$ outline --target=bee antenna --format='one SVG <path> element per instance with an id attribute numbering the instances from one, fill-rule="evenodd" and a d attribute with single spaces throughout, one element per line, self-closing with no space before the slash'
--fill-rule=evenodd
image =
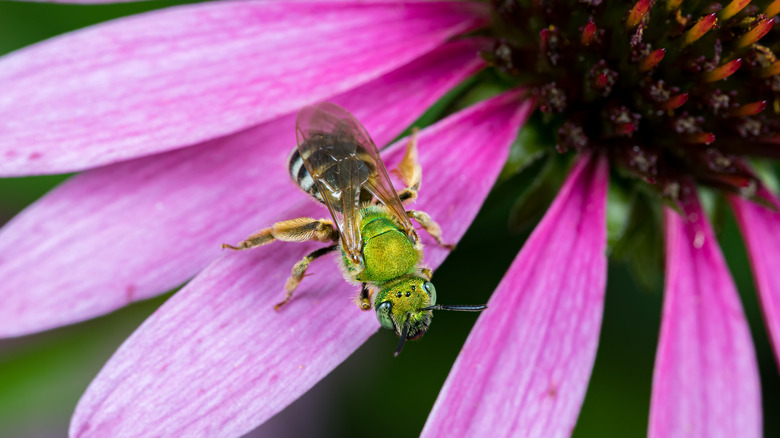
<path id="1" fill-rule="evenodd" d="M 436 305 L 420 309 L 420 311 L 437 310 L 459 311 L 476 312 L 482 311 L 487 309 L 487 305 Z"/>
<path id="2" fill-rule="evenodd" d="M 409 325 L 410 317 L 411 316 L 407 316 L 403 326 L 400 338 L 396 348 L 394 352 L 394 357 L 398 357 L 400 355 L 408 334 L 410 323 Z"/>

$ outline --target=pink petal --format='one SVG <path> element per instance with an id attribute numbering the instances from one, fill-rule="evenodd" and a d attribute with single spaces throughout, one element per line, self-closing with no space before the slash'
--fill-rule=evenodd
<path id="1" fill-rule="evenodd" d="M 761 411 L 758 370 L 750 334 L 737 292 L 710 225 L 697 200 L 692 196 L 692 201 L 684 206 L 686 216 L 685 220 L 668 207 L 665 212 L 666 232 L 666 281 L 661 330 L 653 380 L 649 430 L 649 437 L 761 437 Z"/>
<path id="2" fill-rule="evenodd" d="M 11 84 L 0 96 L 0 176 L 73 171 L 178 148 L 241 130 L 292 112 L 302 106 L 359 86 L 432 50 L 448 38 L 484 23 L 481 5 L 458 2 L 444 3 L 424 2 L 363 4 L 254 2 L 241 1 L 207 3 L 176 7 L 118 20 L 73 33 L 13 53 L 0 59 L 0 83 Z"/>
<path id="3" fill-rule="evenodd" d="M 118 3 L 125 3 L 141 1 L 149 1 L 147 0 L 12 0 L 10 1 L 25 2 L 48 3 L 59 3 L 82 4 L 95 4 Z M 342 3 L 369 3 L 373 2 L 380 3 L 387 2 L 390 0 L 316 0 L 317 3 L 337 2 Z M 254 0 L 256 1 L 260 1 L 268 3 L 281 3 L 304 2 L 312 2 L 312 0 Z M 436 0 L 416 0 L 419 1 L 438 1 Z"/>
<path id="4" fill-rule="evenodd" d="M 587 157 L 579 160 L 550 208 L 517 257 L 481 315 L 448 377 L 422 433 L 424 437 L 484 436 L 555 437 L 571 435 L 585 394 L 595 357 L 601 321 L 606 281 L 606 223 L 605 210 L 608 169 L 606 159 Z"/>
<path id="5" fill-rule="evenodd" d="M 775 354 L 780 365 L 780 276 L 777 270 L 780 265 L 780 213 L 771 210 L 738 197 L 731 197 L 730 201 L 745 241 L 764 315 L 765 321 L 771 337 Z M 775 201 L 776 205 L 780 206 L 780 201 L 774 195 L 768 194 L 769 198 Z"/>
<path id="6" fill-rule="evenodd" d="M 24 2 L 47 3 L 54 3 L 77 4 L 96 4 L 119 3 L 126 3 L 140 1 L 145 1 L 143 0 L 11 0 L 13 1 Z"/>
<path id="7" fill-rule="evenodd" d="M 308 390 L 374 333 L 378 327 L 374 312 L 360 312 L 353 300 L 357 288 L 344 282 L 332 258 L 318 260 L 290 303 L 277 314 L 271 306 L 282 297 L 283 286 L 292 264 L 318 244 L 276 244 L 270 247 L 228 254 L 215 262 L 167 302 L 127 340 L 93 382 L 78 405 L 70 428 L 72 437 L 105 436 L 237 436 L 256 427 Z M 425 184 L 415 208 L 425 209 L 441 222 L 447 240 L 457 241 L 471 222 L 500 171 L 518 127 L 525 121 L 532 107 L 528 102 L 521 104 L 518 92 L 498 97 L 457 114 L 424 131 L 419 138 Z M 306 214 L 322 215 L 326 210 L 309 201 L 295 209 L 276 213 L 279 219 Z M 403 141 L 384 154 L 391 164 L 400 158 Z M 444 257 L 444 251 L 438 248 L 428 260 L 435 267 Z M 388 333 L 388 358 L 396 341 Z M 447 184 L 447 190 L 437 190 Z"/>
<path id="8" fill-rule="evenodd" d="M 295 145 L 294 115 L 194 147 L 96 169 L 74 177 L 25 210 L 0 231 L 0 301 L 0 335 L 13 336 L 59 326 L 103 314 L 137 300 L 158 294 L 185 282 L 220 254 L 220 242 L 238 242 L 258 229 L 279 219 L 278 211 L 296 203 L 311 203 L 290 181 L 286 168 L 286 158 Z M 424 109 L 482 65 L 476 53 L 486 42 L 470 40 L 448 44 L 400 69 L 332 100 L 352 110 L 363 121 L 379 145 L 386 144 L 425 110 Z"/>

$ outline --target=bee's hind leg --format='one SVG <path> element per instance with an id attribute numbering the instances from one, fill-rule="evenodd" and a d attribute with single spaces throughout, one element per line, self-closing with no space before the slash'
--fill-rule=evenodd
<path id="1" fill-rule="evenodd" d="M 411 210 L 407 211 L 408 218 L 409 217 L 417 221 L 422 227 L 430 235 L 436 240 L 438 244 L 447 249 L 452 250 L 455 248 L 455 244 L 448 244 L 443 242 L 442 237 L 442 231 L 439 225 L 433 220 L 429 214 L 421 211 Z"/>
<path id="2" fill-rule="evenodd" d="M 292 297 L 294 292 L 303 278 L 310 263 L 314 260 L 322 256 L 334 251 L 338 248 L 338 243 L 330 246 L 317 249 L 306 256 L 300 261 L 296 263 L 292 270 L 291 275 L 288 279 L 285 285 L 286 295 L 284 300 L 273 307 L 278 312 L 282 306 L 289 302 Z"/>
<path id="3" fill-rule="evenodd" d="M 339 235 L 331 220 L 323 219 L 317 219 L 303 217 L 275 223 L 270 227 L 262 230 L 243 241 L 236 246 L 226 244 L 222 244 L 222 249 L 243 250 L 252 248 L 270 243 L 276 240 L 291 242 L 302 242 L 315 240 L 325 243 L 338 240 Z"/>
<path id="4" fill-rule="evenodd" d="M 418 130 L 414 127 L 406 147 L 405 155 L 393 172 L 398 175 L 406 186 L 406 188 L 399 192 L 399 198 L 404 203 L 410 202 L 416 199 L 421 183 L 422 173 L 422 169 L 418 161 L 417 142 L 417 136 Z"/>
<path id="5" fill-rule="evenodd" d="M 272 242 L 277 239 L 273 235 L 273 227 L 262 230 L 250 236 L 245 240 L 241 242 L 236 246 L 225 243 L 221 245 L 222 249 L 241 250 L 248 249 L 267 244 Z"/>

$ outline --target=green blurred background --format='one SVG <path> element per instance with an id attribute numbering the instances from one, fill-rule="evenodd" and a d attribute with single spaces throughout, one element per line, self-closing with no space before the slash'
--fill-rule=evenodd
<path id="1" fill-rule="evenodd" d="M 418 435 L 450 368 L 475 319 L 468 314 L 441 315 L 423 343 L 410 344 L 399 359 L 391 357 L 396 338 L 388 332 L 380 332 L 311 391 L 250 436 L 353 436 L 402 437 Z M 122 341 L 170 295 L 165 295 L 118 311 L 101 318 L 36 335 L 0 341 L 0 437 L 65 437 L 71 413 L 87 385 Z M 638 437 L 646 434 L 652 372 L 662 301 L 660 277 L 651 288 L 639 286 L 624 265 L 611 262 L 602 334 L 594 372 L 574 437 Z M 437 288 L 451 303 L 485 303 L 528 235 L 508 231 L 507 222 L 513 204 L 532 180 L 524 173 L 503 179 L 494 190 L 465 238 L 436 274 Z M 159 2 L 90 6 L 0 2 L 0 55 L 49 37 L 110 19 L 183 2 Z M 727 214 L 720 228 L 720 240 L 743 299 L 756 346 L 763 387 L 765 437 L 780 436 L 780 380 L 764 327 L 743 245 L 732 217 Z M 48 176 L 30 178 L 0 179 L 0 224 L 4 223 L 67 176 Z M 396 405 L 395 416 L 378 416 L 379 406 Z"/>

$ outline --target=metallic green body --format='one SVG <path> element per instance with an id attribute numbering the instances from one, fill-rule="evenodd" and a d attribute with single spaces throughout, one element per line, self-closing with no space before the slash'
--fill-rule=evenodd
<path id="1" fill-rule="evenodd" d="M 422 259 L 421 249 L 416 246 L 402 230 L 401 226 L 383 206 L 371 206 L 361 209 L 359 223 L 361 231 L 363 264 L 362 270 L 348 259 L 342 247 L 342 258 L 347 271 L 355 281 L 369 283 L 381 288 L 383 283 L 414 272 L 417 265 Z"/>
<path id="2" fill-rule="evenodd" d="M 354 264 L 342 246 L 342 262 L 347 276 L 354 281 L 371 284 L 379 289 L 374 298 L 374 304 L 383 327 L 393 329 L 406 339 L 415 339 L 423 335 L 430 324 L 433 313 L 429 310 L 420 310 L 435 304 L 435 294 L 431 293 L 433 286 L 429 283 L 430 277 L 429 271 L 421 266 L 423 257 L 422 244 L 410 238 L 403 230 L 401 225 L 384 205 L 372 205 L 359 210 L 358 221 L 361 234 L 361 264 Z M 381 310 L 376 306 L 385 305 Z M 401 332 L 406 325 L 406 333 Z"/>

